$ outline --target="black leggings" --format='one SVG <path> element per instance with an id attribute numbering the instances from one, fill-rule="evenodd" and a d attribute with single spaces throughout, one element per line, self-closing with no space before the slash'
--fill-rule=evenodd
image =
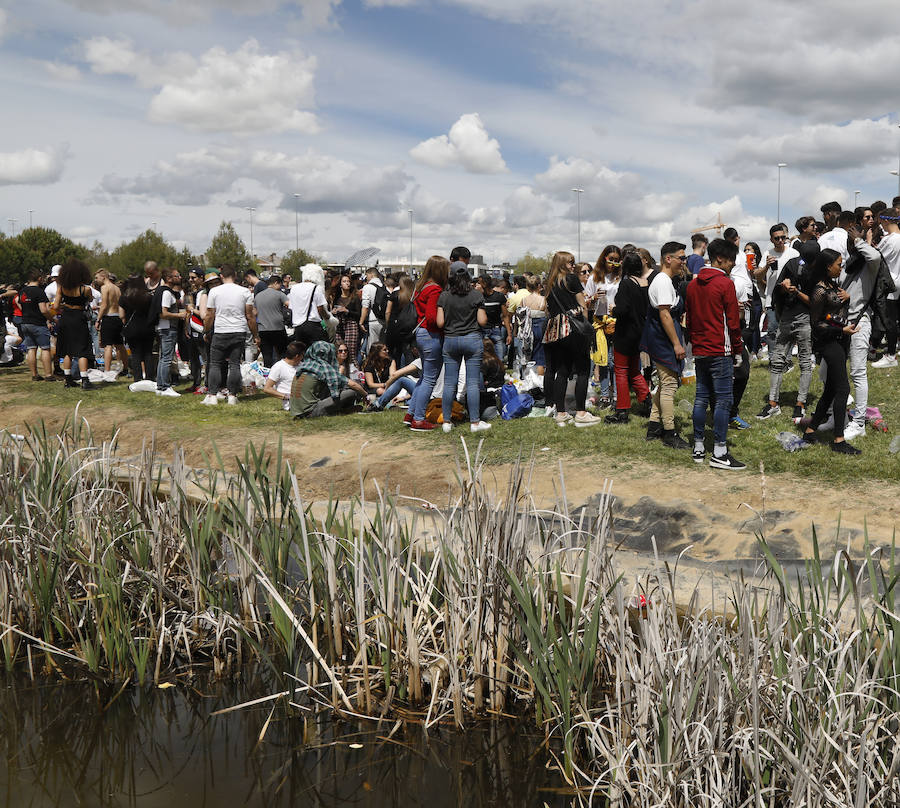
<path id="1" fill-rule="evenodd" d="M 133 337 L 127 340 L 130 353 L 130 360 L 132 375 L 135 382 L 145 379 L 155 379 L 155 366 L 153 360 L 153 335 L 148 337 Z"/>
<path id="2" fill-rule="evenodd" d="M 847 373 L 847 348 L 844 339 L 830 341 L 819 346 L 817 352 L 828 369 L 823 392 L 818 402 L 810 424 L 814 430 L 825 421 L 829 407 L 833 405 L 834 427 L 834 438 L 843 438 L 847 403 L 850 391 Z"/>
<path id="3" fill-rule="evenodd" d="M 550 392 L 553 399 L 551 403 L 555 404 L 558 413 L 564 413 L 566 393 L 569 378 L 576 373 L 575 394 L 575 404 L 577 412 L 584 410 L 587 395 L 590 360 L 587 346 L 569 337 L 558 342 L 545 344 L 545 354 L 549 361 L 545 373 L 551 376 L 549 383 L 545 382 L 545 392 Z"/>

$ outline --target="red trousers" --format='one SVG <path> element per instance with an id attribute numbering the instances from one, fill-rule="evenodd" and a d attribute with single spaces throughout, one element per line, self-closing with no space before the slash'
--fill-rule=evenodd
<path id="1" fill-rule="evenodd" d="M 629 386 L 633 389 L 637 396 L 639 402 L 643 402 L 649 394 L 649 387 L 641 372 L 639 355 L 629 356 L 614 349 L 614 355 L 616 386 L 616 409 L 622 410 L 629 409 L 631 405 Z"/>

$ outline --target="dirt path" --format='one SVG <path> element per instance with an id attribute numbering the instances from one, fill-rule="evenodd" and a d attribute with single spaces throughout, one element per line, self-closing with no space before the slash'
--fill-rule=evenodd
<path id="1" fill-rule="evenodd" d="M 784 475 L 765 477 L 756 472 L 729 473 L 692 465 L 677 472 L 648 466 L 617 472 L 611 483 L 617 500 L 615 529 L 624 549 L 644 554 L 652 550 L 651 535 L 662 553 L 671 558 L 690 546 L 688 557 L 699 562 L 723 562 L 757 557 L 756 536 L 765 513 L 765 533 L 782 559 L 801 559 L 811 556 L 811 523 L 815 522 L 819 538 L 830 556 L 833 547 L 850 543 L 855 555 L 861 553 L 866 525 L 872 544 L 889 545 L 900 516 L 900 486 L 893 484 L 854 484 L 852 491 Z M 357 430 L 299 435 L 286 429 L 281 431 L 285 456 L 294 466 L 304 499 L 348 498 L 359 494 L 361 478 L 370 497 L 377 482 L 383 489 L 444 504 L 464 461 L 459 439 L 446 445 L 377 440 Z M 189 465 L 203 466 L 214 441 L 228 466 L 244 455 L 247 442 L 276 446 L 280 429 L 248 428 L 223 434 L 220 427 L 201 424 L 174 428 L 151 416 L 142 417 L 140 428 L 133 428 L 133 413 L 109 408 L 102 421 L 90 414 L 90 423 L 98 439 L 109 438 L 111 424 L 120 423 L 119 443 L 126 454 L 138 453 L 145 441 L 154 440 L 161 451 L 169 454 L 177 444 L 184 447 Z M 585 504 L 602 491 L 605 477 L 602 456 L 588 459 L 563 458 L 562 463 L 567 499 L 572 506 Z M 550 507 L 560 499 L 560 460 L 547 451 L 535 456 L 530 488 L 539 507 Z M 0 425 L 12 432 L 23 432 L 23 423 L 44 420 L 50 430 L 59 430 L 67 414 L 54 407 L 24 407 L 13 404 L 0 407 Z M 512 464 L 488 467 L 486 473 L 489 484 L 502 491 L 512 469 Z M 478 444 L 465 436 L 471 452 Z"/>

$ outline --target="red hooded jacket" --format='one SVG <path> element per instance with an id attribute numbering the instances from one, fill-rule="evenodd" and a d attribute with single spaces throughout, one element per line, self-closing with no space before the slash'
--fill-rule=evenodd
<path id="1" fill-rule="evenodd" d="M 686 338 L 691 342 L 693 355 L 709 357 L 740 355 L 743 349 L 741 333 L 739 308 L 733 282 L 723 270 L 708 265 L 703 267 L 696 277 L 688 284 L 686 295 Z"/>

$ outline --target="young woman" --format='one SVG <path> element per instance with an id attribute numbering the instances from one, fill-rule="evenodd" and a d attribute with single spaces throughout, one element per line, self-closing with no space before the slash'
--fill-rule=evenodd
<path id="1" fill-rule="evenodd" d="M 582 284 L 576 271 L 574 256 L 570 252 L 558 251 L 553 257 L 547 283 L 546 294 L 548 321 L 543 339 L 545 350 L 549 360 L 549 379 L 544 389 L 552 394 L 552 401 L 548 402 L 556 407 L 555 419 L 558 426 L 563 427 L 573 422 L 576 427 L 592 426 L 600 422 L 599 418 L 587 412 L 585 408 L 590 367 L 590 341 L 569 330 L 569 314 L 579 317 L 589 324 L 587 308 Z M 573 372 L 576 376 L 575 392 L 576 414 L 574 418 L 566 411 L 565 402 L 568 381 Z"/>
<path id="2" fill-rule="evenodd" d="M 637 412 L 649 417 L 650 405 L 649 387 L 641 372 L 640 363 L 640 342 L 648 305 L 647 279 L 643 277 L 645 267 L 638 252 L 629 252 L 622 259 L 623 277 L 617 290 L 615 311 L 616 323 L 614 358 L 616 381 L 616 413 L 606 416 L 605 421 L 612 424 L 628 422 L 631 401 L 629 383 L 637 396 L 639 407 Z"/>
<path id="3" fill-rule="evenodd" d="M 418 324 L 415 333 L 416 344 L 422 364 L 422 372 L 403 421 L 414 431 L 428 431 L 436 427 L 425 419 L 426 408 L 443 364 L 443 332 L 437 321 L 437 302 L 448 281 L 450 261 L 441 256 L 433 255 L 428 260 L 413 293 L 413 301 L 417 312 Z"/>
<path id="4" fill-rule="evenodd" d="M 384 394 L 388 379 L 391 374 L 392 370 L 396 370 L 396 365 L 391 358 L 388 347 L 382 342 L 374 342 L 370 348 L 363 365 L 366 385 L 369 395 L 373 395 L 377 398 Z"/>
<path id="5" fill-rule="evenodd" d="M 352 378 L 355 367 L 352 359 L 350 355 L 349 348 L 346 342 L 341 341 L 336 344 L 336 354 L 339 371 L 341 374 L 349 378 Z"/>
<path id="6" fill-rule="evenodd" d="M 541 281 L 536 275 L 527 275 L 526 280 L 526 288 L 528 293 L 519 307 L 527 315 L 525 325 L 530 321 L 531 337 L 531 347 L 530 352 L 526 354 L 526 359 L 534 363 L 535 373 L 539 376 L 543 376 L 545 372 L 546 362 L 544 346 L 542 341 L 547 321 L 546 299 L 541 293 Z"/>
<path id="7" fill-rule="evenodd" d="M 124 312 L 125 320 L 123 334 L 130 353 L 130 364 L 133 381 L 137 382 L 147 379 L 155 379 L 156 370 L 153 363 L 152 355 L 154 331 L 147 323 L 152 297 L 141 274 L 135 274 L 128 277 L 124 283 L 119 303 Z"/>
<path id="8" fill-rule="evenodd" d="M 611 315 L 615 305 L 615 299 L 621 277 L 621 250 L 615 245 L 608 245 L 601 251 L 585 290 L 586 294 L 592 302 L 591 307 L 595 316 Z M 601 406 L 608 407 L 616 397 L 614 366 L 613 334 L 607 334 L 608 352 L 607 366 L 603 368 L 595 365 L 595 383 L 599 383 Z"/>
<path id="9" fill-rule="evenodd" d="M 385 315 L 386 327 L 384 331 L 384 342 L 387 344 L 392 357 L 397 364 L 402 364 L 412 356 L 414 338 L 414 334 L 408 337 L 401 331 L 405 314 L 415 318 L 415 308 L 412 302 L 415 286 L 414 280 L 404 273 L 397 278 L 397 288 L 389 294 Z"/>
<path id="10" fill-rule="evenodd" d="M 452 406 L 459 378 L 460 364 L 465 361 L 467 405 L 471 432 L 485 431 L 491 428 L 491 424 L 480 420 L 481 361 L 483 352 L 481 329 L 486 328 L 488 322 L 482 293 L 473 288 L 467 267 L 460 263 L 450 277 L 447 289 L 438 297 L 436 323 L 444 332 L 443 350 L 444 382 L 442 401 L 443 430 L 448 433 L 452 427 Z"/>
<path id="11" fill-rule="evenodd" d="M 359 321 L 361 312 L 361 301 L 355 289 L 352 279 L 349 274 L 343 274 L 336 285 L 330 291 L 330 302 L 332 314 L 336 316 L 338 323 L 335 335 L 336 341 L 342 341 L 350 351 L 350 357 L 355 358 L 359 349 L 360 341 Z"/>
<path id="12" fill-rule="evenodd" d="M 57 356 L 62 356 L 66 387 L 77 387 L 71 376 L 72 359 L 76 359 L 81 377 L 82 389 L 87 390 L 95 389 L 87 377 L 89 358 L 93 357 L 93 347 L 86 307 L 93 301 L 93 294 L 91 290 L 91 273 L 86 264 L 76 258 L 71 258 L 62 265 L 57 281 L 57 291 L 53 305 L 53 309 L 60 314 L 57 336 Z"/>
<path id="13" fill-rule="evenodd" d="M 760 323 L 764 308 L 757 284 L 754 283 L 750 311 L 742 314 L 742 326 L 744 343 L 750 354 L 755 358 L 761 347 L 762 341 L 760 327 Z M 744 247 L 749 273 L 751 261 L 754 269 L 759 266 L 762 260 L 762 252 L 757 242 L 747 242 Z"/>
<path id="14" fill-rule="evenodd" d="M 810 319 L 814 350 L 826 365 L 827 371 L 824 389 L 811 420 L 804 431 L 803 439 L 811 443 L 816 440 L 818 426 L 826 420 L 829 408 L 833 410 L 834 424 L 832 451 L 845 454 L 858 455 L 861 451 L 844 440 L 844 429 L 849 388 L 846 366 L 850 335 L 857 332 L 857 327 L 845 321 L 846 305 L 844 293 L 836 281 L 841 272 L 842 258 L 840 253 L 827 248 L 821 251 L 806 280 L 805 289 L 810 301 Z"/>

